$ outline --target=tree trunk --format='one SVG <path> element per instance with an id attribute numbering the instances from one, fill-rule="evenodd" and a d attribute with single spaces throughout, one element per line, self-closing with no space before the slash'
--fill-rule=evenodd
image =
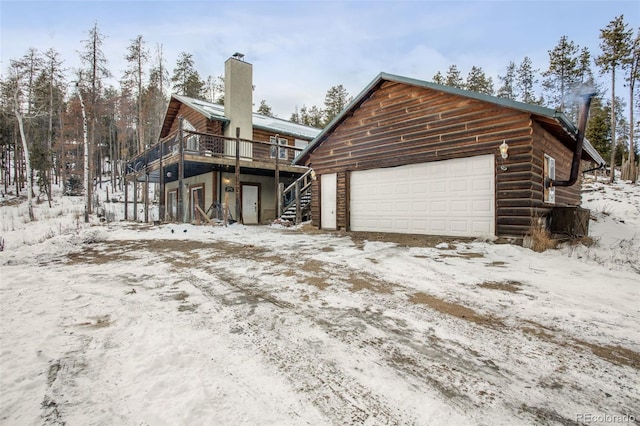
<path id="1" fill-rule="evenodd" d="M 616 125 L 615 101 L 616 103 L 615 94 L 615 67 L 612 67 L 612 91 L 611 114 L 611 153 L 610 166 L 611 170 L 610 181 L 612 184 L 615 180 L 615 171 L 616 137 Z"/>
<path id="2" fill-rule="evenodd" d="M 630 175 L 630 179 L 632 183 L 635 183 L 637 178 L 637 174 L 635 162 L 634 132 L 634 114 L 633 110 L 634 88 L 634 82 L 633 77 L 629 85 L 630 89 L 630 103 L 631 107 L 628 109 L 630 110 L 629 117 L 630 122 L 629 143 L 629 153 Z"/>
<path id="3" fill-rule="evenodd" d="M 35 217 L 33 211 L 32 180 L 30 160 L 29 151 L 24 130 L 23 119 L 22 115 L 19 110 L 18 105 L 17 93 L 16 95 L 14 108 L 14 112 L 17 119 L 20 133 L 25 162 L 27 181 L 27 200 L 28 212 L 30 221 L 35 221 Z"/>
<path id="4" fill-rule="evenodd" d="M 90 203 L 90 193 L 89 164 L 89 148 L 87 130 L 87 120 L 84 102 L 79 87 L 78 89 L 78 93 L 81 105 L 82 114 L 83 120 L 83 130 L 84 152 L 83 158 L 84 160 L 84 198 L 85 204 L 84 217 L 85 223 L 89 223 Z"/>

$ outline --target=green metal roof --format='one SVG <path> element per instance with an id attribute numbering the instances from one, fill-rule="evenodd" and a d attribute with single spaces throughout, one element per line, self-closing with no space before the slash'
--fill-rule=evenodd
<path id="1" fill-rule="evenodd" d="M 254 112 L 252 112 L 252 123 L 254 128 L 260 129 L 284 135 L 288 135 L 305 139 L 312 139 L 320 133 L 320 129 L 292 122 L 275 117 L 268 116 Z M 216 120 L 224 122 L 225 124 L 231 122 L 224 114 L 224 106 L 222 105 L 192 98 L 181 95 L 173 94 L 172 97 L 195 110 L 211 120 Z"/>
<path id="2" fill-rule="evenodd" d="M 554 109 L 525 103 L 480 93 L 401 76 L 382 72 L 357 95 L 343 110 L 339 115 L 335 117 L 309 145 L 298 156 L 294 163 L 300 163 L 308 156 L 326 136 L 330 133 L 348 116 L 349 112 L 358 107 L 385 81 L 396 82 L 429 89 L 490 103 L 507 108 L 519 110 L 530 114 L 535 117 L 542 117 L 554 121 L 565 136 L 574 139 L 577 132 L 577 126 L 563 113 Z M 607 163 L 585 138 L 583 149 L 595 163 L 602 164 Z"/>

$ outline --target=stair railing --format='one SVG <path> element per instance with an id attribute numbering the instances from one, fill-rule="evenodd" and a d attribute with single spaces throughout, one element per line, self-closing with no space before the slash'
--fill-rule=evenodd
<path id="1" fill-rule="evenodd" d="M 303 207 L 302 203 L 303 197 L 311 192 L 311 186 L 313 179 L 314 181 L 315 174 L 311 168 L 303 174 L 303 175 L 282 191 L 281 197 L 283 208 L 283 212 L 285 212 L 290 208 L 295 205 L 296 211 L 296 217 L 295 224 L 301 223 L 303 211 L 309 207 L 311 202 L 310 199 Z"/>

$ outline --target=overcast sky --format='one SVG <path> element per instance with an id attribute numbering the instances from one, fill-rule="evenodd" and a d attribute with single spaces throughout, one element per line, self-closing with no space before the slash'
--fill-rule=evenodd
<path id="1" fill-rule="evenodd" d="M 341 83 L 352 96 L 356 95 L 382 71 L 423 80 L 431 80 L 437 71 L 446 72 L 450 65 L 456 64 L 465 78 L 472 65 L 482 67 L 498 87 L 497 75 L 503 75 L 509 62 L 519 63 L 528 55 L 541 71 L 548 67 L 548 51 L 553 49 L 563 34 L 580 47 L 588 47 L 594 57 L 600 53 L 600 30 L 621 13 L 632 30 L 640 28 L 640 1 L 374 1 L 230 1 L 14 1 L 0 0 L 1 72 L 6 75 L 9 59 L 22 57 L 30 46 L 45 51 L 52 47 L 59 52 L 69 68 L 79 67 L 79 52 L 88 36 L 88 30 L 97 22 L 100 32 L 106 36 L 103 46 L 109 69 L 119 79 L 125 67 L 126 48 L 137 35 L 142 35 L 153 56 L 156 45 L 162 45 L 168 69 L 172 72 L 180 52 L 191 53 L 202 79 L 223 74 L 225 60 L 235 52 L 245 53 L 245 61 L 253 63 L 255 108 L 263 98 L 280 118 L 288 118 L 296 107 L 317 105 L 322 107 L 326 90 Z"/>

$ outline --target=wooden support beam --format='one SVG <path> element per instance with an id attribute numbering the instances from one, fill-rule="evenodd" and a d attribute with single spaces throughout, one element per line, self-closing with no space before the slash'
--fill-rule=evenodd
<path id="1" fill-rule="evenodd" d="M 204 219 L 207 223 L 211 224 L 212 222 L 211 220 L 198 204 L 195 205 L 196 209 Z"/>

